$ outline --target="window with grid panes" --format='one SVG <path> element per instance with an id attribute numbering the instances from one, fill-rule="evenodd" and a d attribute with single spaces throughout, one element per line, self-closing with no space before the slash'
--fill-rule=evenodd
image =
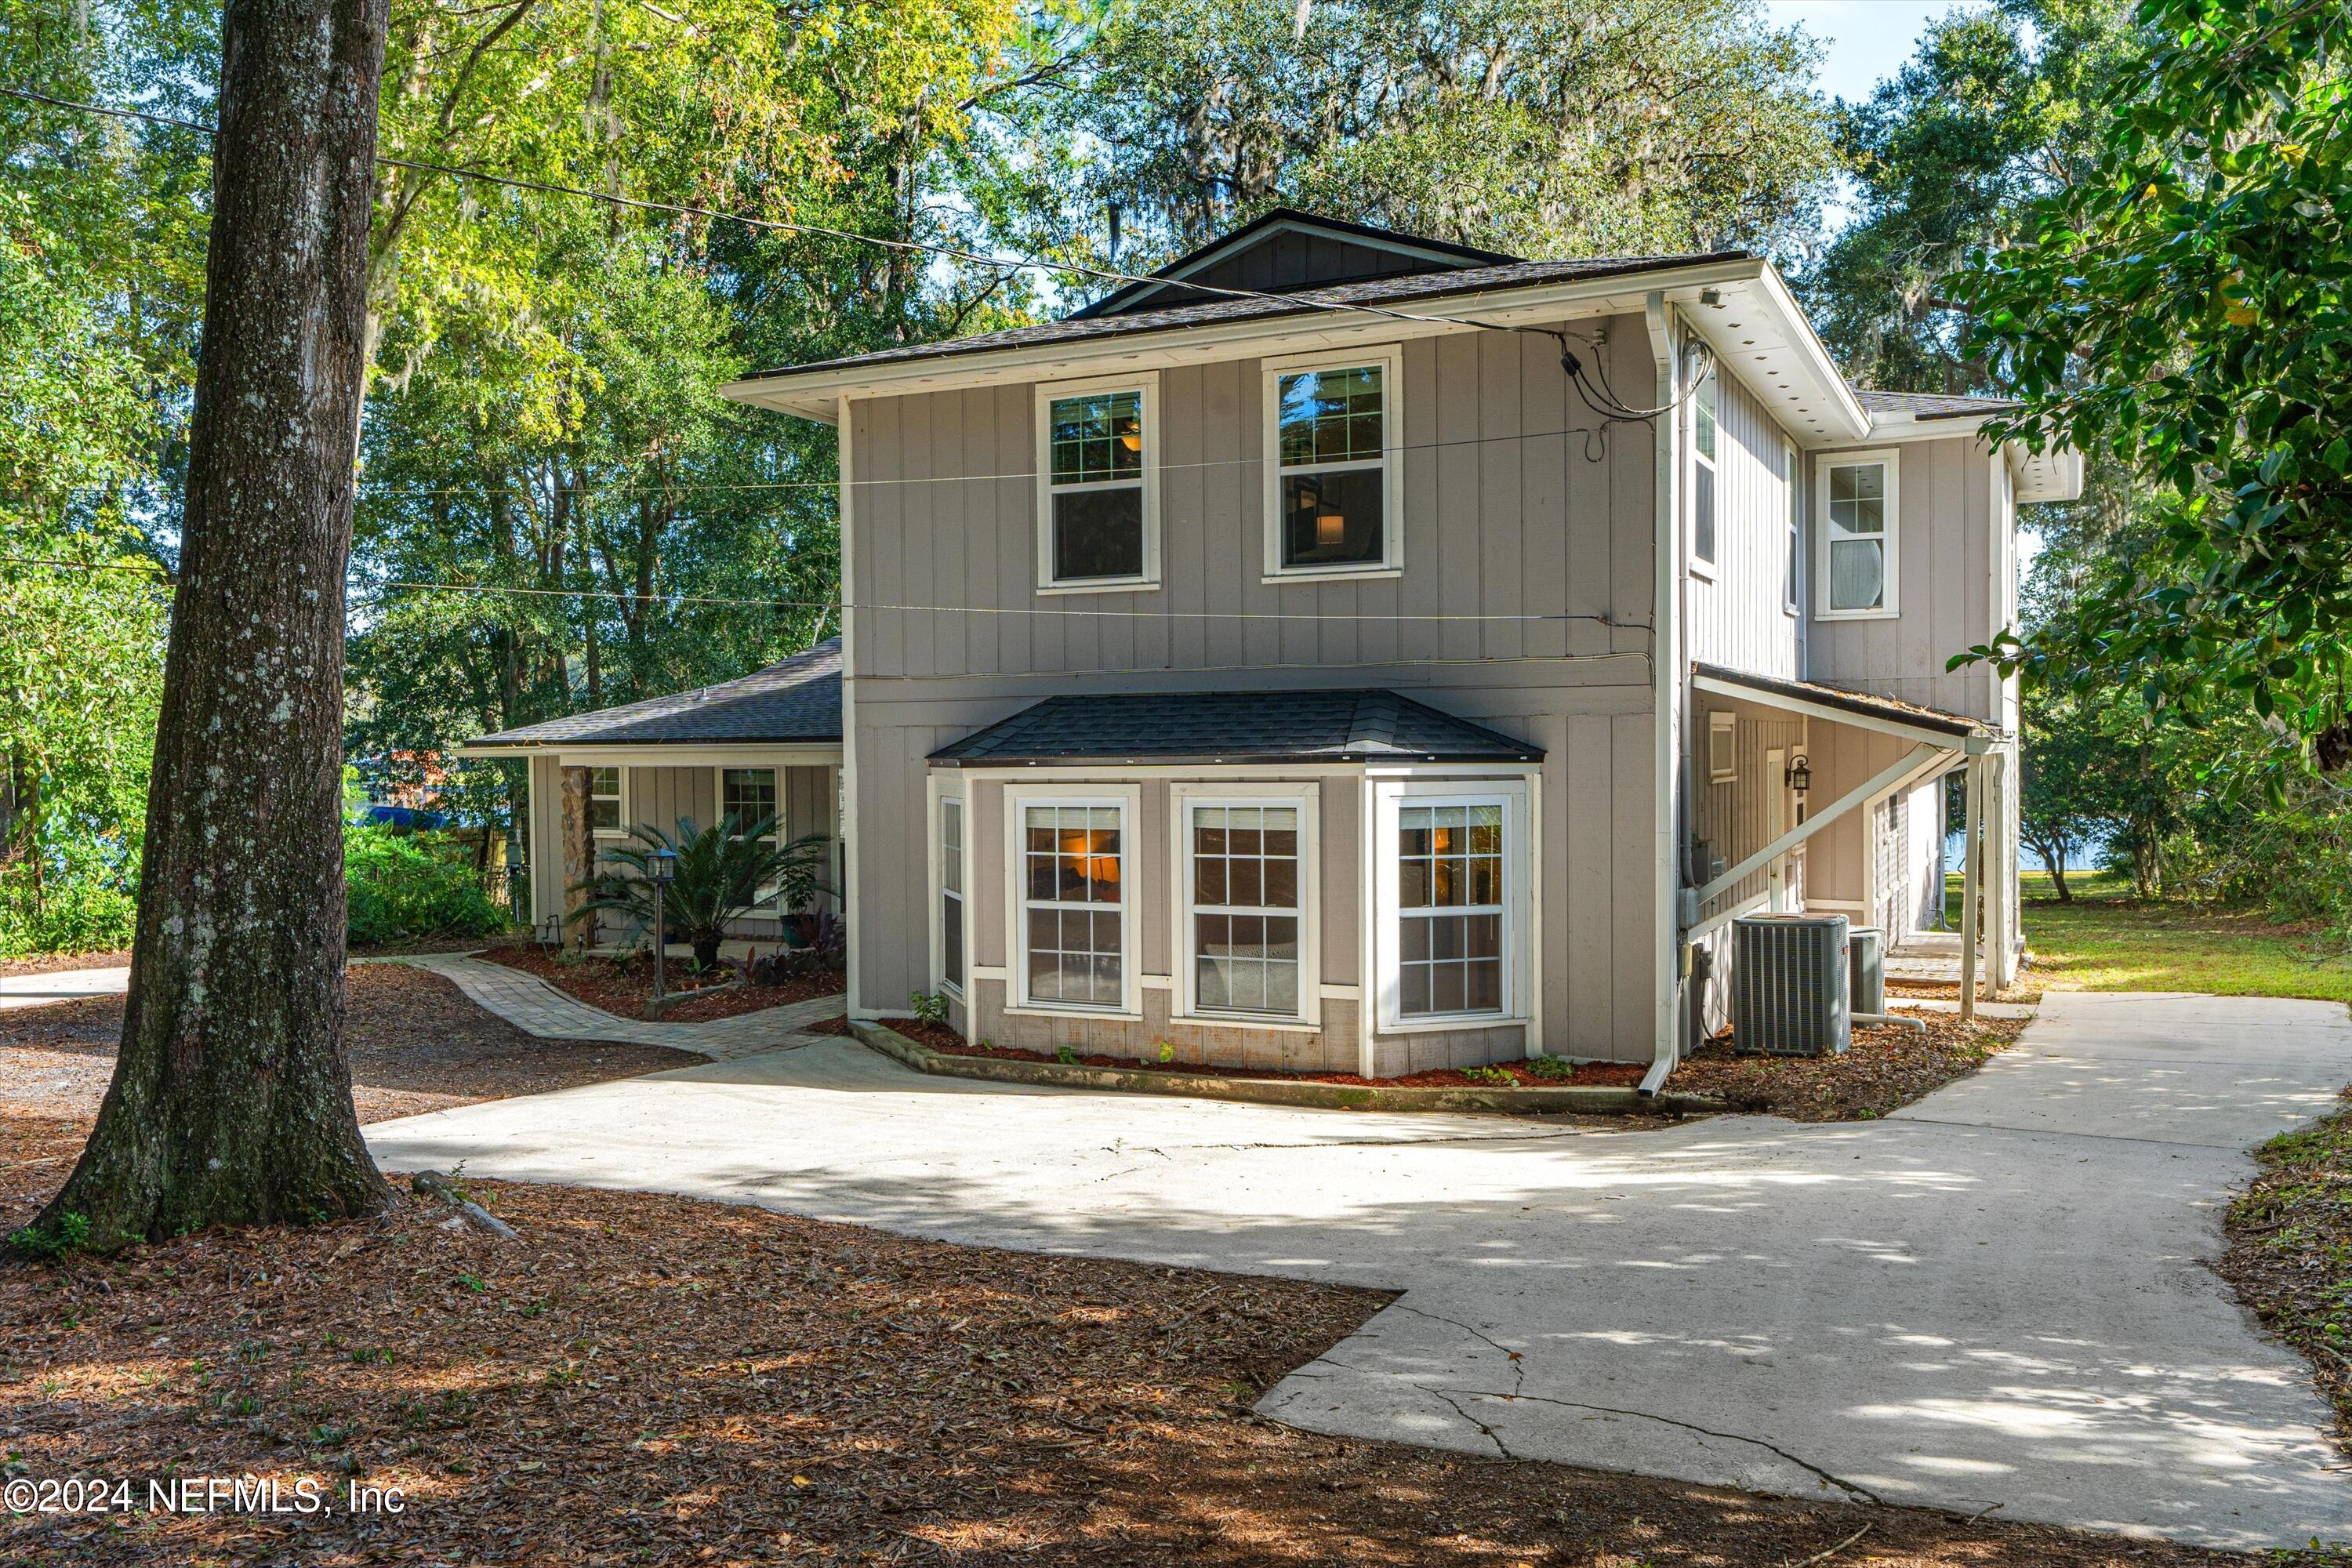
<path id="1" fill-rule="evenodd" d="M 1122 811 L 1114 805 L 1032 803 L 1023 805 L 1022 879 L 1026 999 L 1034 1005 L 1115 1009 L 1124 1004 L 1124 897 Z"/>
<path id="2" fill-rule="evenodd" d="M 1410 1018 L 1499 1012 L 1503 1010 L 1504 807 L 1500 802 L 1408 803 L 1398 808 L 1400 1016 Z"/>
<path id="3" fill-rule="evenodd" d="M 1297 1017 L 1301 1014 L 1300 932 L 1301 862 L 1300 808 L 1295 805 L 1199 805 L 1190 807 L 1194 1005 L 1201 1011 Z"/>

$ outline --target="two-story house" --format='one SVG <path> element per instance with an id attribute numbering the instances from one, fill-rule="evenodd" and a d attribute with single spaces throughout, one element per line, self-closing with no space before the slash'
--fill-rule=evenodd
<path id="1" fill-rule="evenodd" d="M 2014 616 L 2014 506 L 2073 493 L 2077 467 L 1980 438 L 1986 402 L 1859 393 L 1844 382 L 1771 264 L 1748 253 L 1534 261 L 1278 211 L 1055 322 L 758 374 L 729 395 L 838 430 L 845 608 L 838 694 L 853 1012 L 903 1015 L 914 992 L 944 992 L 959 1028 L 999 1044 L 1381 1076 L 1540 1054 L 1666 1064 L 1721 1013 L 1725 922 L 1759 907 L 1841 910 L 1902 940 L 1940 923 L 1944 776 L 1960 771 L 1983 842 L 1987 970 L 2005 981 L 2015 955 L 2015 691 L 1984 667 L 1945 668 Z"/>

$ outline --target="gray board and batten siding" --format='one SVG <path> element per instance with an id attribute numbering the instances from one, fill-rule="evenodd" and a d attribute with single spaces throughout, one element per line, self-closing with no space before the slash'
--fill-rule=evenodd
<path id="1" fill-rule="evenodd" d="M 1651 1051 L 1654 972 L 1653 744 L 1650 637 L 1654 437 L 1644 425 L 1602 422 L 1573 395 L 1548 338 L 1471 332 L 1405 341 L 1401 353 L 1402 573 L 1382 580 L 1264 582 L 1262 365 L 1254 357 L 1160 371 L 1160 587 L 1068 596 L 1039 593 L 1034 387 L 1020 384 L 856 400 L 849 405 L 853 716 L 859 836 L 859 1006 L 893 1013 L 928 984 L 929 876 L 926 782 L 931 752 L 1045 698 L 1077 692 L 1386 688 L 1542 750 L 1540 806 L 1543 1014 L 1551 1048 L 1587 1057 L 1643 1060 Z M 1572 321 L 1621 388 L 1654 385 L 1655 362 L 1640 316 Z M 983 887 L 973 906 L 979 952 L 1002 950 L 1001 912 Z"/>

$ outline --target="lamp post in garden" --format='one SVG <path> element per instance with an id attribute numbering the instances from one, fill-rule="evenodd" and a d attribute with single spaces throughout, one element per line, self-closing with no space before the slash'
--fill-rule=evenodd
<path id="1" fill-rule="evenodd" d="M 665 903 L 667 888 L 674 879 L 676 853 L 664 847 L 648 856 L 650 878 L 653 883 L 655 917 L 653 999 L 657 1007 L 666 998 L 666 963 L 667 938 Z"/>

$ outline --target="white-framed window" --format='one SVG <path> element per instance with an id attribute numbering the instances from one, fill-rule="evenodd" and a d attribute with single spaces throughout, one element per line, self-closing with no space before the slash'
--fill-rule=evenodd
<path id="1" fill-rule="evenodd" d="M 1736 783 L 1738 776 L 1737 755 L 1737 719 L 1734 711 L 1716 710 L 1708 713 L 1708 737 L 1707 760 L 1710 784 Z"/>
<path id="2" fill-rule="evenodd" d="M 593 836 L 598 838 L 620 839 L 626 837 L 629 829 L 625 800 L 625 768 L 613 767 L 589 767 L 588 811 Z"/>
<path id="3" fill-rule="evenodd" d="M 1267 362 L 1264 369 L 1265 570 L 1269 578 L 1391 574 L 1402 569 L 1402 524 L 1400 505 L 1402 353 L 1394 348 Z"/>
<path id="4" fill-rule="evenodd" d="M 1039 502 L 1039 586 L 1047 591 L 1099 591 L 1156 585 L 1159 577 L 1158 377 L 1153 372 L 1123 377 L 1045 384 L 1037 389 Z"/>
<path id="5" fill-rule="evenodd" d="M 1011 872 L 1010 927 L 1016 968 L 1013 1007 L 1139 1016 L 1139 978 L 1137 973 L 1137 918 L 1132 889 L 1140 790 L 1129 787 L 1063 786 L 1006 791 Z"/>
<path id="6" fill-rule="evenodd" d="M 718 771 L 719 817 L 722 825 L 732 817 L 738 829 L 757 826 L 763 818 L 769 821 L 769 830 L 759 836 L 761 842 L 772 846 L 778 842 L 779 774 L 773 767 L 720 767 Z M 758 889 L 759 901 L 763 908 L 781 908 L 781 883 L 771 879 Z M 742 837 L 740 831 L 730 837 Z"/>
<path id="7" fill-rule="evenodd" d="M 1178 1008 L 1182 1016 L 1313 1025 L 1319 1017 L 1318 793 L 1312 784 L 1173 785 L 1177 864 Z"/>
<path id="8" fill-rule="evenodd" d="M 1388 1031 L 1469 1026 L 1522 1018 L 1531 992 L 1528 898 L 1528 795 L 1526 784 L 1515 781 L 1489 785 L 1408 781 L 1375 788 L 1376 973 L 1381 1028 Z"/>
<path id="9" fill-rule="evenodd" d="M 1784 574 L 1784 610 L 1792 616 L 1799 613 L 1801 601 L 1802 536 L 1800 475 L 1801 462 L 1793 443 L 1782 441 L 1782 472 L 1786 495 L 1786 557 Z"/>
<path id="10" fill-rule="evenodd" d="M 964 883 L 966 875 L 964 800 L 959 795 L 941 795 L 937 802 L 935 868 L 939 962 L 936 967 L 939 986 L 960 995 L 965 994 L 967 970 Z"/>
<path id="11" fill-rule="evenodd" d="M 1817 564 L 1815 616 L 1820 619 L 1859 618 L 1895 616 L 1899 541 L 1898 450 L 1893 448 L 1819 458 L 1816 500 L 1822 524 Z"/>
<path id="12" fill-rule="evenodd" d="M 1717 449 L 1719 439 L 1717 414 L 1718 384 L 1716 371 L 1711 363 L 1699 380 L 1693 397 L 1693 456 L 1691 494 L 1692 520 L 1691 548 L 1694 569 L 1703 575 L 1712 577 L 1717 558 Z"/>

